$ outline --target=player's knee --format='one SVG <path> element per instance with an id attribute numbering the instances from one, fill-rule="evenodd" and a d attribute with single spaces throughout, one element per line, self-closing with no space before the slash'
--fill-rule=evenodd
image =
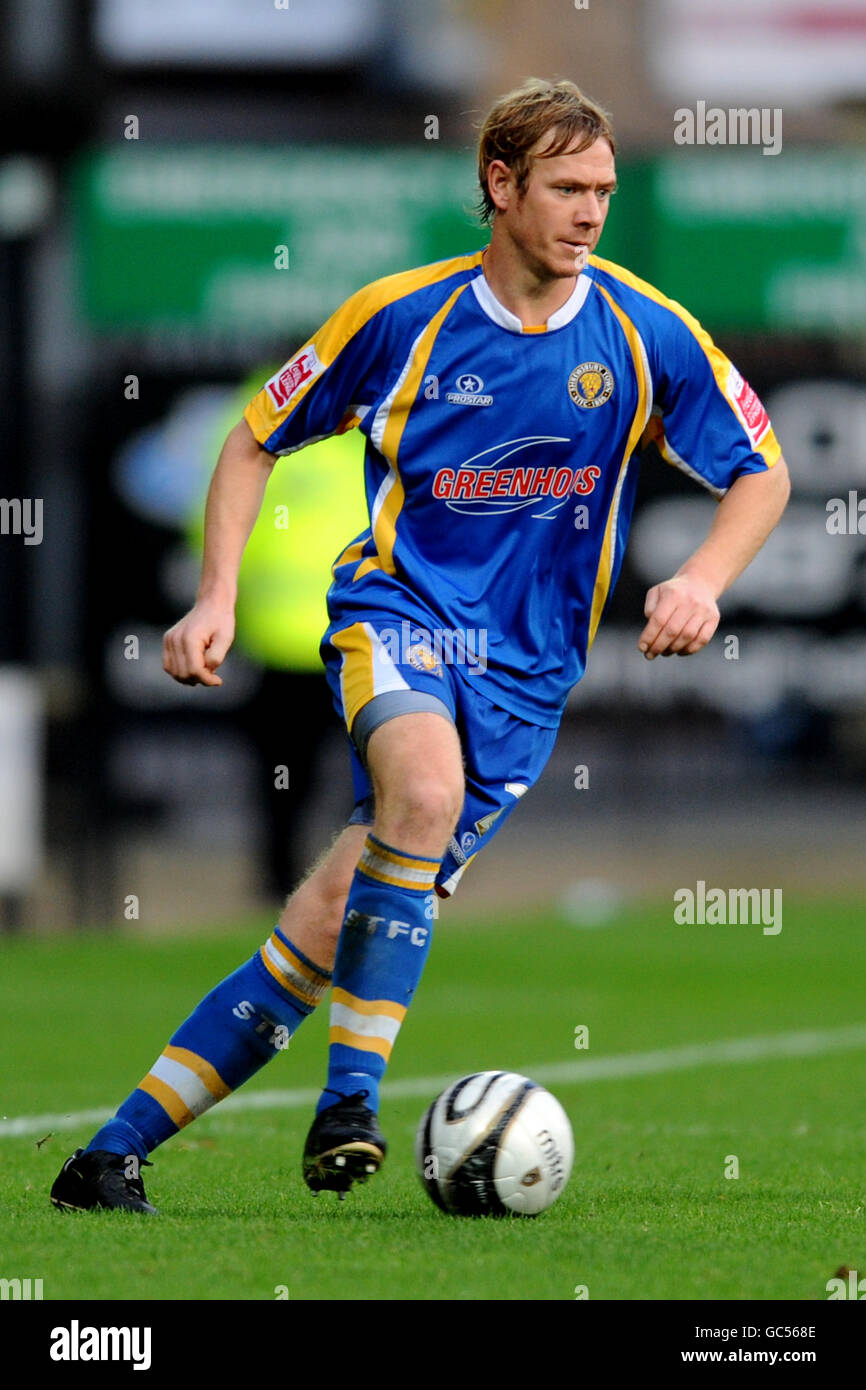
<path id="1" fill-rule="evenodd" d="M 387 790 L 381 800 L 382 818 L 391 829 L 389 833 L 405 843 L 421 834 L 432 834 L 446 842 L 456 824 L 463 804 L 464 788 L 461 780 L 427 776 L 415 779 L 405 785 Z"/>

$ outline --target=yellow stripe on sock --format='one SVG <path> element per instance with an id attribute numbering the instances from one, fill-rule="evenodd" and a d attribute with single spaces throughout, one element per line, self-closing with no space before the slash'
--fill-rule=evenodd
<path id="1" fill-rule="evenodd" d="M 275 932 L 270 936 L 270 941 L 275 950 L 285 959 L 290 966 L 312 984 L 322 990 L 326 989 L 330 981 L 329 977 L 321 972 L 305 964 L 287 947 L 282 939 Z"/>
<path id="2" fill-rule="evenodd" d="M 211 1064 L 197 1054 L 185 1048 L 168 1045 L 164 1050 L 162 1055 L 185 1066 L 197 1076 L 217 1102 L 231 1094 L 231 1088 L 225 1083 Z"/>
<path id="3" fill-rule="evenodd" d="M 371 1001 L 360 998 L 340 988 L 335 988 L 332 993 L 332 1001 L 346 1006 L 363 1015 L 384 1015 L 402 1023 L 408 1009 L 390 1000 L 377 1000 Z"/>
<path id="4" fill-rule="evenodd" d="M 330 1044 L 339 1043 L 362 1051 L 378 1053 L 387 1063 L 390 1057 L 392 1045 L 388 1040 L 379 1038 L 361 1035 L 339 1026 L 331 1026 L 329 1033 L 329 1040 Z"/>
<path id="5" fill-rule="evenodd" d="M 260 958 L 266 968 L 272 976 L 283 989 L 305 1003 L 314 1006 L 318 1005 L 322 996 L 321 990 L 314 992 L 304 990 L 290 977 L 278 969 L 270 960 L 262 947 L 259 952 Z"/>
<path id="6" fill-rule="evenodd" d="M 439 867 L 438 863 L 430 859 L 426 859 L 399 852 L 388 847 L 382 842 L 368 835 L 365 841 L 364 849 L 401 866 L 413 868 L 421 872 L 428 872 L 435 875 Z"/>
<path id="7" fill-rule="evenodd" d="M 162 1081 L 152 1075 L 148 1074 L 137 1087 L 151 1096 L 165 1111 L 173 1122 L 178 1128 L 182 1128 L 189 1124 L 195 1117 L 174 1089 Z"/>
<path id="8" fill-rule="evenodd" d="M 379 872 L 366 863 L 359 864 L 359 870 L 364 876 L 386 884 L 412 890 L 416 892 L 423 892 L 426 887 L 432 888 L 435 877 L 435 873 L 432 877 L 429 885 L 420 884 L 416 881 L 406 880 L 393 875 Z"/>
<path id="9" fill-rule="evenodd" d="M 398 871 L 381 871 L 363 856 L 358 866 L 358 871 L 365 876 L 376 881 L 421 893 L 428 892 L 433 889 L 437 870 L 430 870 L 429 881 L 421 881 L 401 876 Z"/>
<path id="10" fill-rule="evenodd" d="M 371 836 L 367 836 L 358 865 L 358 871 L 376 881 L 410 889 L 417 893 L 432 890 L 439 867 L 437 863 L 382 846 Z"/>

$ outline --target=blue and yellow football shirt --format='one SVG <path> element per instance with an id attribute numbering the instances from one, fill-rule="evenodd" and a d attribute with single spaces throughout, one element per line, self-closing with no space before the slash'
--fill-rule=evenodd
<path id="1" fill-rule="evenodd" d="M 259 444 L 274 454 L 289 454 L 315 440 L 356 425 L 366 437 L 365 484 L 371 525 L 336 558 L 328 601 L 330 632 L 389 616 L 431 630 L 488 632 L 484 695 L 496 705 L 534 724 L 555 727 L 571 688 L 581 677 L 595 632 L 620 570 L 633 506 L 639 452 L 653 438 L 665 458 L 721 497 L 738 476 L 772 468 L 781 451 L 758 397 L 692 316 L 677 304 L 619 266 L 592 255 L 569 300 L 539 329 L 528 329 L 491 294 L 480 252 L 380 279 L 353 295 L 250 402 L 244 414 Z"/>

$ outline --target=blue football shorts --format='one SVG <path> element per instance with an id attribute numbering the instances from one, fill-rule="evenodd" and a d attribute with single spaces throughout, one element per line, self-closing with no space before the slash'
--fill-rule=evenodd
<path id="1" fill-rule="evenodd" d="M 430 710 L 450 719 L 456 727 L 462 747 L 466 788 L 464 805 L 435 882 L 439 896 L 451 896 L 467 866 L 506 821 L 520 799 L 539 777 L 553 749 L 558 729 L 533 725 L 491 703 L 483 694 L 483 662 L 477 654 L 448 643 L 402 619 L 381 615 L 334 631 L 322 644 L 321 651 L 337 711 L 349 732 L 355 807 L 348 824 L 373 824 L 374 814 L 372 783 L 365 765 L 366 746 L 373 731 L 383 722 L 404 713 Z"/>

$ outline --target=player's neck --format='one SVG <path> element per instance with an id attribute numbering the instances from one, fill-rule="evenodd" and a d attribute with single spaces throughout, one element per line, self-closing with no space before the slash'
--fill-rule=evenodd
<path id="1" fill-rule="evenodd" d="M 569 300 L 575 289 L 576 277 L 540 277 L 520 258 L 515 247 L 494 235 L 483 257 L 482 266 L 486 281 L 497 300 L 520 320 L 524 328 L 540 327 Z"/>

